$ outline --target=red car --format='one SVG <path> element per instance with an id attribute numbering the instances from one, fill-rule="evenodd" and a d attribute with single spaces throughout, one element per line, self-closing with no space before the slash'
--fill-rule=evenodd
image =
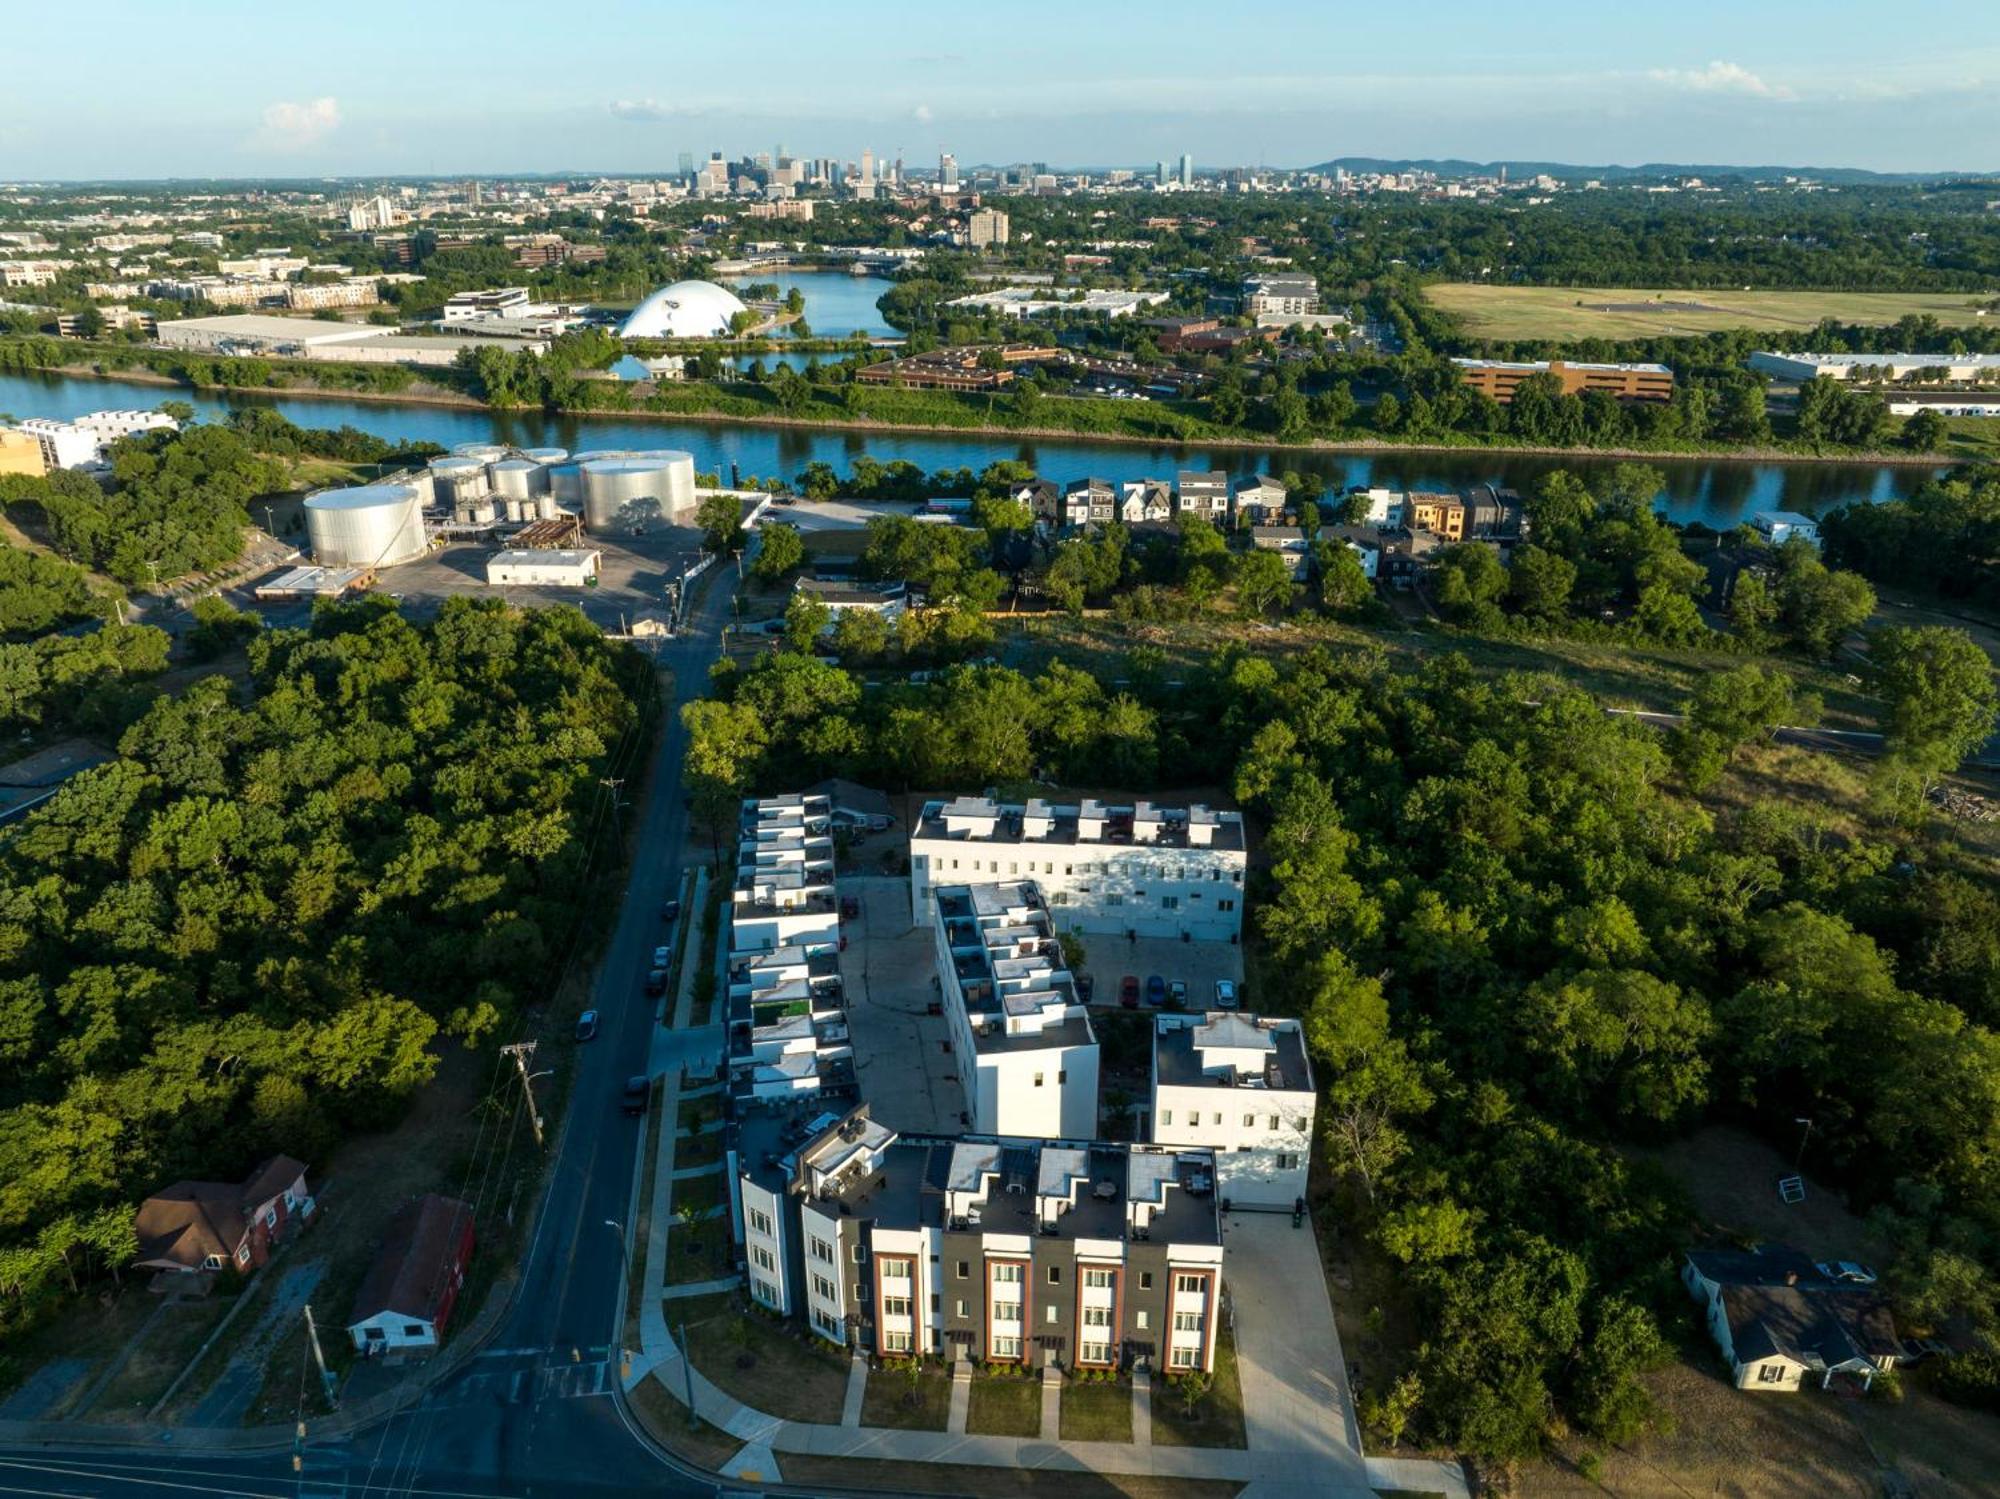
<path id="1" fill-rule="evenodd" d="M 1140 997 L 1140 981 L 1135 975 L 1126 975 L 1121 980 L 1119 1001 L 1121 1006 L 1128 1009 L 1135 1009 L 1139 1007 Z"/>

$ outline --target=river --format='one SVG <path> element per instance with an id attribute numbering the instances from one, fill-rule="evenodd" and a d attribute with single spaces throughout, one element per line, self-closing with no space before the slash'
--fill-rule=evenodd
<path id="1" fill-rule="evenodd" d="M 1018 460 L 1058 483 L 1091 475 L 1115 481 L 1172 475 L 1179 468 L 1219 468 L 1241 478 L 1266 469 L 1314 474 L 1330 484 L 1449 489 L 1490 481 L 1526 492 L 1541 475 L 1558 468 L 1588 473 L 1614 461 L 1590 456 L 1530 456 L 1487 451 L 1344 454 L 1280 449 L 1180 447 L 985 433 L 902 433 L 733 425 L 726 422 L 504 412 L 332 398 L 208 394 L 131 381 L 0 375 L 0 416 L 65 418 L 107 408 L 152 408 L 167 398 L 186 401 L 211 420 L 240 405 L 268 405 L 303 426 L 352 426 L 392 441 L 489 442 L 570 448 L 681 448 L 694 454 L 698 470 L 728 475 L 733 464 L 742 477 L 794 476 L 817 459 L 844 473 L 863 453 L 885 462 L 903 458 L 928 470 L 982 467 L 1001 458 Z M 1874 464 L 1648 458 L 1667 478 L 1659 505 L 1671 519 L 1727 528 L 1764 509 L 1789 509 L 1813 515 L 1853 502 L 1875 503 L 1909 494 L 1935 471 L 1923 467 Z"/>
<path id="2" fill-rule="evenodd" d="M 872 336 L 900 336 L 883 318 L 876 302 L 894 284 L 886 278 L 875 276 L 854 276 L 842 271 L 774 271 L 730 279 L 729 285 L 736 291 L 749 284 L 776 284 L 780 301 L 795 287 L 805 297 L 803 316 L 817 336 L 843 337 L 856 333 Z"/>

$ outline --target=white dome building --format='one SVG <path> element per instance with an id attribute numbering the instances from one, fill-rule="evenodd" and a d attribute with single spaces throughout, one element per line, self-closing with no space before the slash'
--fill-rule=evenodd
<path id="1" fill-rule="evenodd" d="M 620 329 L 621 338 L 699 338 L 727 334 L 732 315 L 749 309 L 734 293 L 716 283 L 700 280 L 683 280 L 655 291 L 635 308 Z"/>

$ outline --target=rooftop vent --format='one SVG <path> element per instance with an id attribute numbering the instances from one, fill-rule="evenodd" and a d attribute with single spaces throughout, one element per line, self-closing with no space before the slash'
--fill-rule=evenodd
<path id="1" fill-rule="evenodd" d="M 1118 1194 L 1118 1189 L 1115 1183 L 1107 1180 L 1094 1183 L 1092 1187 L 1092 1194 L 1095 1199 L 1106 1201 L 1115 1200 Z"/>

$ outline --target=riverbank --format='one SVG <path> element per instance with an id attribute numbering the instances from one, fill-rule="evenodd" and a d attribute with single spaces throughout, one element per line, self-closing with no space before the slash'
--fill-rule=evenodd
<path id="1" fill-rule="evenodd" d="M 851 415 L 840 418 L 680 409 L 565 407 L 553 409 L 500 406 L 443 390 L 375 392 L 302 385 L 270 386 L 194 385 L 148 369 L 102 371 L 94 366 L 63 365 L 41 372 L 55 376 L 140 384 L 219 395 L 424 406 L 516 416 L 539 415 L 575 419 L 613 419 L 633 421 L 943 437 L 974 435 L 1166 448 L 1274 451 L 1332 455 L 1453 454 L 1650 463 L 1692 461 L 1707 463 L 1869 465 L 1935 469 L 1966 461 L 1958 455 L 1901 450 L 1813 452 L 1774 448 L 1696 448 L 1692 449 L 1586 448 L 1498 443 L 1401 442 L 1376 436 L 1286 443 L 1264 435 L 1175 435 L 1082 431 L 1073 428 L 982 422 L 959 424 L 898 422 Z"/>

